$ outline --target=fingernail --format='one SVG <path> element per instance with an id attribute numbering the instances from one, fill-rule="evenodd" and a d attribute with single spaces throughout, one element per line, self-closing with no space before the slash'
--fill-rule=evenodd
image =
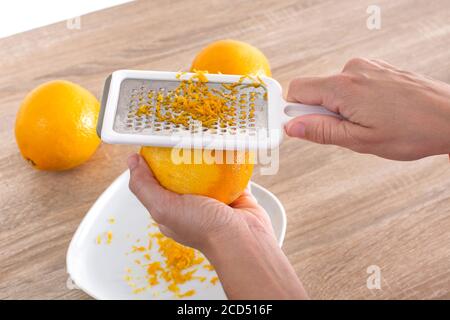
<path id="1" fill-rule="evenodd" d="M 130 170 L 132 170 L 137 166 L 139 162 L 139 158 L 138 154 L 133 154 L 128 158 L 127 163 Z"/>
<path id="2" fill-rule="evenodd" d="M 289 136 L 300 137 L 305 137 L 305 132 L 306 128 L 304 124 L 300 122 L 294 122 L 293 124 L 289 125 L 288 124 L 287 132 Z"/>

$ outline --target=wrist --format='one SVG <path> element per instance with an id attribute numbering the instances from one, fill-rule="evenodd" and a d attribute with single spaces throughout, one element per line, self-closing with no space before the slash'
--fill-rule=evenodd
<path id="1" fill-rule="evenodd" d="M 236 252 L 236 250 L 242 250 L 247 248 L 257 241 L 256 237 L 258 237 L 256 233 L 251 232 L 249 228 L 245 225 L 246 226 L 236 226 L 235 228 L 231 227 L 208 234 L 202 246 L 201 250 L 209 260 L 213 260 L 218 254 L 223 255 L 229 252 Z"/>
<path id="2" fill-rule="evenodd" d="M 307 295 L 289 262 L 279 246 L 274 236 L 262 230 L 254 229 L 244 225 L 243 227 L 234 229 L 230 228 L 226 234 L 219 232 L 208 237 L 202 251 L 215 269 L 219 277 L 223 287 L 229 299 L 305 299 Z"/>

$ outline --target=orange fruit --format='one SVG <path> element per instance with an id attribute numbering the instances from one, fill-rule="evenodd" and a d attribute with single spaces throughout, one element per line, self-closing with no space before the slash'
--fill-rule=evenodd
<path id="1" fill-rule="evenodd" d="M 253 171 L 253 164 L 248 162 L 240 164 L 211 164 L 203 163 L 199 164 L 191 163 L 187 164 L 183 163 L 179 164 L 172 160 L 172 148 L 152 147 L 141 147 L 141 154 L 152 170 L 155 176 L 162 186 L 172 191 L 182 194 L 194 194 L 207 196 L 228 204 L 235 200 L 242 192 L 246 187 Z"/>
<path id="2" fill-rule="evenodd" d="M 219 40 L 208 45 L 199 52 L 192 63 L 191 70 L 198 70 L 207 71 L 211 73 L 238 74 L 257 74 L 271 76 L 270 66 L 268 60 L 260 50 L 253 46 L 244 42 L 228 39 L 226 40 Z"/>
<path id="3" fill-rule="evenodd" d="M 254 165 L 251 160 L 244 163 L 230 163 L 214 164 L 207 163 L 195 164 L 177 163 L 172 160 L 172 149 L 157 147 L 141 147 L 141 154 L 147 162 L 161 185 L 170 190 L 182 194 L 194 194 L 208 196 L 229 204 L 239 197 L 246 187 L 251 177 Z M 197 70 L 207 71 L 211 73 L 236 74 L 252 74 L 271 75 L 268 59 L 256 48 L 243 42 L 232 40 L 222 40 L 213 43 L 201 50 L 195 58 L 190 71 Z M 229 157 L 236 160 L 237 152 L 230 151 L 225 151 L 229 153 L 222 158 Z M 253 154 L 248 151 L 245 155 L 245 160 L 253 159 Z"/>
<path id="4" fill-rule="evenodd" d="M 99 109 L 99 102 L 90 92 L 78 85 L 68 81 L 56 80 L 42 84 L 30 92 L 25 98 L 21 105 L 16 118 L 15 130 L 16 140 L 22 156 L 32 164 L 35 168 L 45 170 L 63 170 L 72 168 L 81 164 L 90 158 L 101 142 L 96 133 L 96 128 Z"/>

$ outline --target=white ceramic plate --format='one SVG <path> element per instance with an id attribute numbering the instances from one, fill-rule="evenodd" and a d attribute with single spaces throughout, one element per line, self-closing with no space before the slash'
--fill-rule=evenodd
<path id="1" fill-rule="evenodd" d="M 167 284 L 161 283 L 136 294 L 124 278 L 130 272 L 137 287 L 145 286 L 145 268 L 136 264 L 137 254 L 130 252 L 133 245 L 138 245 L 137 241 L 147 242 L 149 232 L 155 232 L 159 229 L 151 225 L 153 221 L 147 211 L 129 190 L 128 186 L 129 178 L 128 169 L 116 179 L 98 199 L 88 212 L 78 228 L 69 246 L 66 260 L 69 279 L 74 285 L 96 299 L 175 299 L 174 294 L 167 290 Z M 267 190 L 252 182 L 251 190 L 260 205 L 264 207 L 270 217 L 279 245 L 283 243 L 286 227 L 286 216 L 283 206 L 275 196 Z M 207 277 L 207 281 L 202 282 L 195 280 L 187 282 L 181 286 L 182 293 L 195 288 L 196 293 L 188 299 L 226 299 L 219 281 L 214 285 L 209 281 L 216 273 L 199 267 L 195 275 Z M 157 248 L 152 248 L 151 259 L 157 261 L 162 258 L 157 252 Z M 109 231 L 113 237 L 108 245 L 106 236 Z M 97 242 L 99 236 L 102 243 Z M 115 220 L 113 224 L 111 218 Z"/>

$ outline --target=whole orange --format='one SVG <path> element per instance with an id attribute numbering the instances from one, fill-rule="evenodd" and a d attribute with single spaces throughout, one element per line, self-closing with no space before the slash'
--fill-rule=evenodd
<path id="1" fill-rule="evenodd" d="M 252 174 L 253 167 L 251 155 L 247 154 L 247 162 L 240 164 L 211 164 L 205 163 L 195 164 L 194 162 L 177 164 L 173 161 L 172 148 L 152 147 L 141 147 L 141 154 L 147 162 L 160 184 L 170 190 L 182 194 L 196 194 L 211 197 L 228 204 L 235 200 L 242 192 L 245 189 Z M 196 152 L 203 152 L 203 150 L 196 150 Z M 234 160 L 237 155 L 233 154 Z M 177 156 L 178 149 L 174 155 Z M 190 152 L 190 150 L 182 150 L 184 151 Z"/>
<path id="2" fill-rule="evenodd" d="M 207 71 L 211 73 L 238 74 L 259 74 L 269 76 L 271 76 L 270 66 L 268 60 L 260 50 L 249 44 L 241 41 L 226 39 L 228 40 L 219 40 L 208 45 L 199 52 L 192 63 L 191 70 L 198 70 Z"/>
<path id="3" fill-rule="evenodd" d="M 21 104 L 16 120 L 15 129 L 16 140 L 23 157 L 37 169 L 48 170 L 63 170 L 72 168 L 81 164 L 90 158 L 101 142 L 96 133 L 96 128 L 99 109 L 99 102 L 89 91 L 74 83 L 62 80 L 55 80 L 41 85 L 30 92 Z"/>
<path id="4" fill-rule="evenodd" d="M 141 154 L 146 160 L 161 185 L 170 190 L 182 194 L 197 194 L 211 197 L 228 204 L 234 201 L 244 191 L 251 177 L 254 165 L 252 161 L 244 163 L 212 163 L 190 164 L 173 162 L 172 148 L 150 147 L 141 147 Z M 270 76 L 271 72 L 267 58 L 256 48 L 243 42 L 232 40 L 222 40 L 213 43 L 201 50 L 195 58 L 190 71 L 197 70 L 207 71 L 211 73 L 236 74 L 258 74 Z M 227 151 L 222 158 L 237 159 L 237 152 Z M 244 156 L 247 160 L 253 160 L 253 153 L 247 152 Z"/>

